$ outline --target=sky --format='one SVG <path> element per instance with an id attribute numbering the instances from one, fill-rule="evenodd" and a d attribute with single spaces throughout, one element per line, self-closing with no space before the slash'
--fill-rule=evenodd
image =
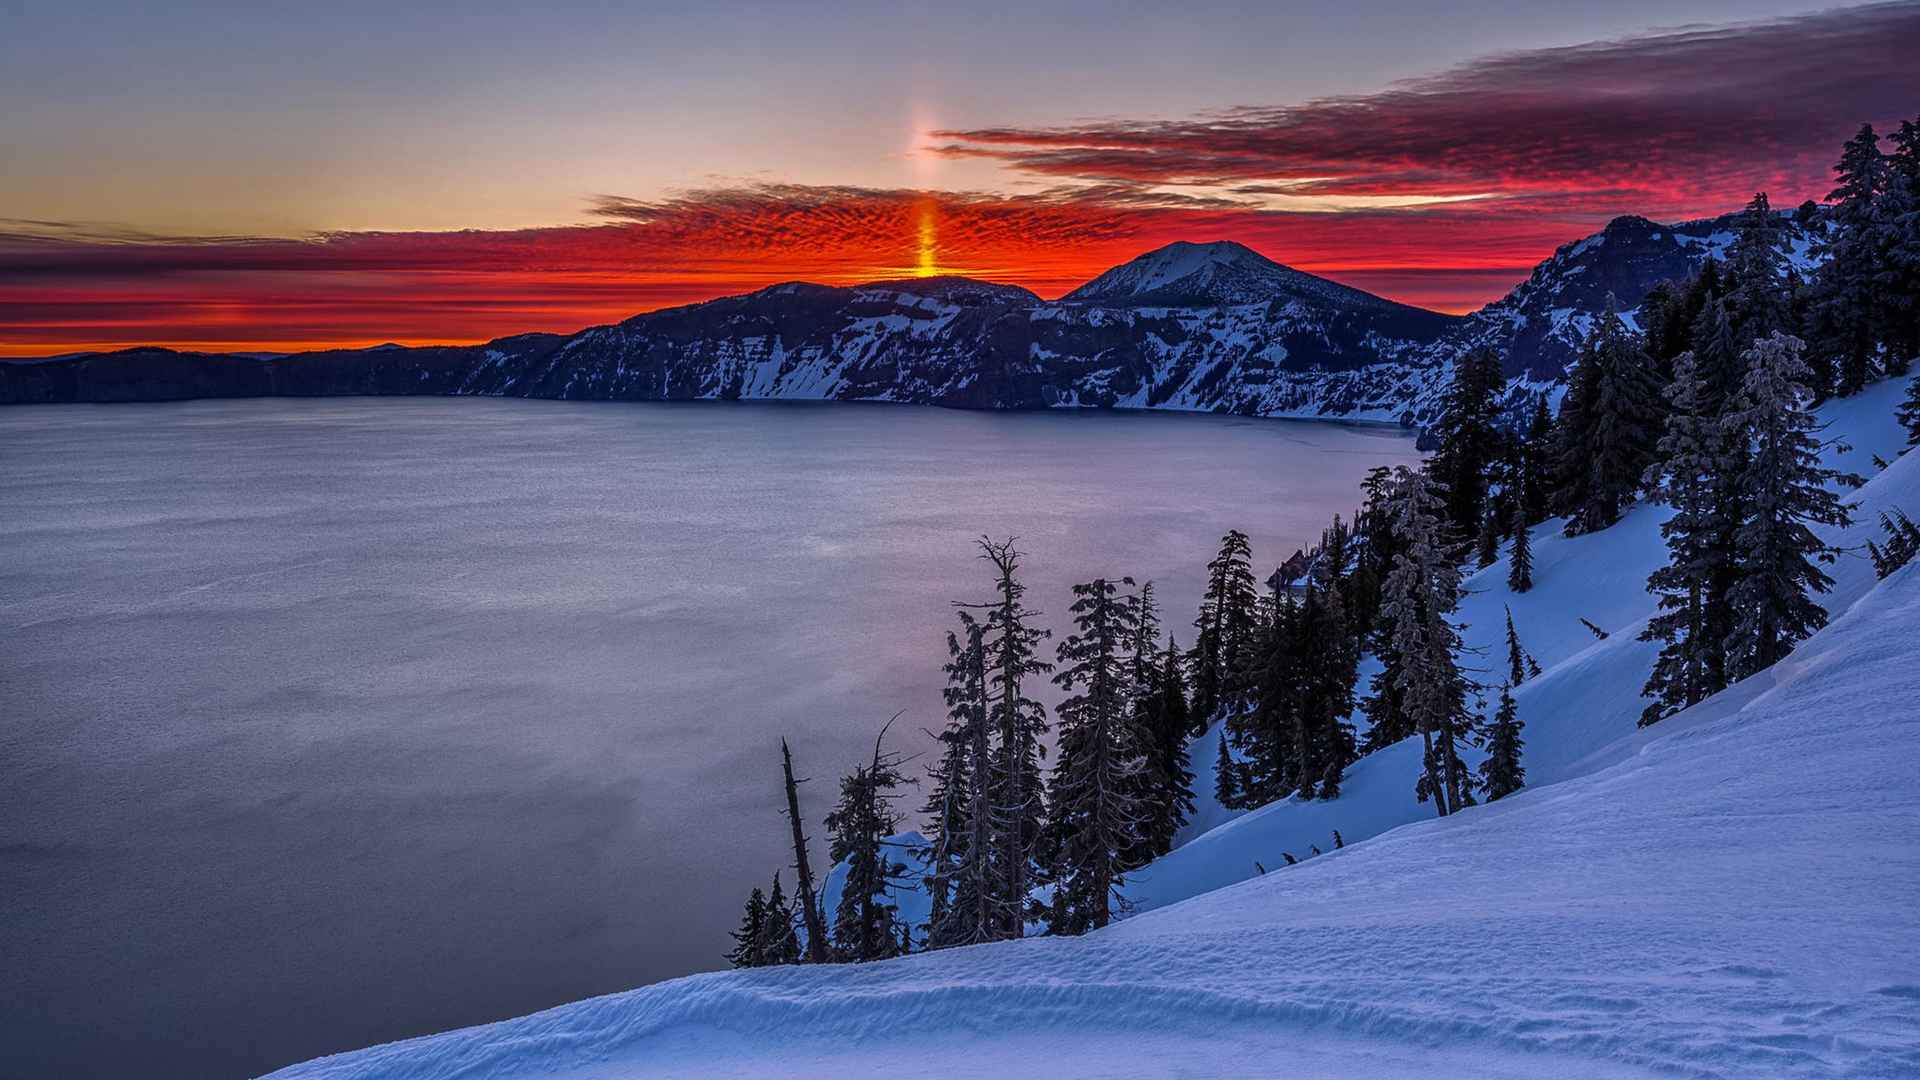
<path id="1" fill-rule="evenodd" d="M 1279 261 L 1405 302 L 1458 313 L 1498 298 L 1555 248 L 1626 212 L 1670 221 L 1732 210 L 1763 188 L 1781 206 L 1824 195 L 1838 145 L 1865 121 L 1884 129 L 1920 108 L 1920 2 L 1819 9 L 1801 3 L 1621 0 L 1605 5 L 1483 0 L 1436 9 L 1416 2 L 952 5 L 948 3 L 704 4 L 667 12 L 630 4 L 48 4 L 0 3 L 0 357 L 143 345 L 242 351 L 481 340 L 529 330 L 564 331 L 797 278 L 834 284 L 952 272 L 1015 283 L 1055 297 L 1113 265 L 1172 240 L 1237 239 Z"/>

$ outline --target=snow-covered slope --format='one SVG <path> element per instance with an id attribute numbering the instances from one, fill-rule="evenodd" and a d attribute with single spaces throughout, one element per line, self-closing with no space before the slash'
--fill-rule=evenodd
<path id="1" fill-rule="evenodd" d="M 1340 801 L 1267 807 L 1196 839 L 1156 866 L 1148 881 L 1203 877 L 1210 848 L 1221 865 L 1340 826 L 1351 842 L 1372 827 L 1308 816 L 1343 807 L 1379 809 L 1381 835 L 1260 876 L 1146 911 L 1081 939 L 1033 939 L 857 966 L 764 969 L 695 976 L 505 1022 L 310 1062 L 275 1075 L 291 1080 L 482 1077 L 805 1076 L 1043 1076 L 1568 1077 L 1904 1077 L 1920 1069 L 1920 706 L 1920 565 L 1877 583 L 1861 559 L 1837 568 L 1833 623 L 1775 668 L 1644 732 L 1632 726 L 1647 658 L 1631 633 L 1649 606 L 1639 583 L 1658 511 L 1644 508 L 1615 530 L 1567 541 L 1544 529 L 1535 551 L 1542 585 L 1522 598 L 1504 596 L 1499 566 L 1472 579 L 1469 643 L 1485 649 L 1506 601 L 1547 672 L 1522 688 L 1531 788 L 1442 821 L 1385 814 L 1415 776 L 1395 747 L 1360 764 Z M 1887 413 L 1900 388 L 1885 385 L 1828 412 L 1854 443 L 1848 464 L 1891 449 Z M 1855 497 L 1859 508 L 1920 507 L 1920 453 L 1876 475 Z M 1575 611 L 1615 631 L 1603 642 L 1569 620 Z"/>
<path id="2" fill-rule="evenodd" d="M 1645 590 L 1646 577 L 1666 559 L 1659 528 L 1671 512 L 1664 506 L 1641 504 L 1608 531 L 1568 538 L 1559 519 L 1538 526 L 1531 535 L 1536 587 L 1521 595 L 1507 589 L 1507 558 L 1468 578 L 1460 611 L 1467 664 L 1486 671 L 1482 681 L 1493 681 L 1505 661 L 1505 615 L 1510 609 L 1523 644 L 1546 670 L 1513 692 L 1525 730 L 1527 779 L 1534 788 L 1583 774 L 1635 750 L 1621 735 L 1633 731 L 1645 702 L 1639 693 L 1659 648 L 1636 637 L 1656 606 Z M 1213 732 L 1192 748 L 1198 793 L 1196 824 L 1212 826 L 1134 877 L 1127 893 L 1141 910 L 1159 907 L 1256 875 L 1255 861 L 1271 869 L 1283 862 L 1281 851 L 1304 859 L 1315 845 L 1326 851 L 1337 828 L 1348 843 L 1434 816 L 1433 807 L 1415 800 L 1412 786 L 1421 766 L 1414 739 L 1369 756 L 1351 768 L 1338 801 L 1279 802 L 1248 812 L 1224 811 L 1212 800 Z M 1920 510 L 1920 455 L 1908 454 L 1849 498 L 1857 510 L 1853 527 L 1824 531 L 1853 552 L 1829 569 L 1836 589 L 1821 601 L 1831 611 L 1842 611 L 1873 584 L 1872 568 L 1861 550 L 1866 539 L 1880 537 L 1879 513 L 1891 507 Z M 1906 439 L 1893 414 L 1907 381 L 1887 380 L 1854 397 L 1830 402 L 1820 410 L 1829 439 L 1845 437 L 1825 455 L 1831 467 L 1871 476 L 1873 457 L 1892 458 Z M 1610 633 L 1602 642 L 1579 622 L 1583 617 Z"/>

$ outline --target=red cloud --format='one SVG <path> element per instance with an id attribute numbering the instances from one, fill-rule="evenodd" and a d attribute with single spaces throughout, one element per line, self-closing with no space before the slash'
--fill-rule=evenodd
<path id="1" fill-rule="evenodd" d="M 1834 150 L 1862 122 L 1901 119 L 1920 96 L 1920 5 L 1902 2 L 1722 28 L 1695 28 L 1617 41 L 1501 55 L 1370 95 L 1322 99 L 1295 106 L 1241 108 L 1188 120 L 1099 123 L 1069 128 L 942 131 L 944 155 L 994 159 L 1029 173 L 1109 184 L 1225 187 L 1244 193 L 1350 196 L 1493 195 L 1488 211 L 1504 212 L 1503 201 L 1518 198 L 1561 212 L 1598 204 L 1667 218 L 1720 209 L 1762 188 L 1797 199 L 1822 191 Z"/>
<path id="2" fill-rule="evenodd" d="M 1376 94 L 1171 121 L 1098 123 L 1067 129 L 993 129 L 947 132 L 943 154 L 993 159 L 1056 185 L 1021 196 L 769 184 L 692 192 L 661 200 L 599 199 L 594 225 L 511 231 L 333 233 L 299 240 L 243 237 L 165 238 L 0 220 L 0 355 L 25 355 L 149 343 L 201 348 L 286 350 L 383 341 L 466 342 L 532 330 L 563 331 L 798 278 L 842 284 L 935 270 L 1005 281 L 1057 296 L 1114 264 L 1173 239 L 1238 239 L 1278 260 L 1410 303 L 1463 312 L 1503 294 L 1554 248 L 1624 211 L 1671 219 L 1729 210 L 1763 188 L 1781 205 L 1821 192 L 1838 145 L 1863 120 L 1890 121 L 1920 100 L 1920 4 L 1903 2 L 1721 29 L 1691 29 L 1622 41 L 1499 56 Z M 1263 210 L 1273 195 L 1478 195 L 1480 199 L 1407 209 L 1309 213 Z"/>

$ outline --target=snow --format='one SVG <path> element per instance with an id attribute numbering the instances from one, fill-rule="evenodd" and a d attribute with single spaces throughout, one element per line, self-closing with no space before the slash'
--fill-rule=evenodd
<path id="1" fill-rule="evenodd" d="M 1546 670 L 1513 692 L 1525 733 L 1528 782 L 1537 787 L 1591 771 L 1629 749 L 1618 736 L 1633 730 L 1645 702 L 1638 695 L 1658 648 L 1636 637 L 1656 608 L 1643 583 L 1666 558 L 1659 528 L 1670 513 L 1664 506 L 1641 504 L 1604 532 L 1568 538 L 1556 518 L 1530 533 L 1536 587 L 1522 595 L 1506 588 L 1507 558 L 1469 577 L 1457 617 L 1464 625 L 1465 664 L 1491 682 L 1505 661 L 1505 616 L 1510 609 L 1522 644 Z M 1162 906 L 1256 875 L 1255 860 L 1272 870 L 1285 850 L 1304 859 L 1313 845 L 1330 850 L 1333 828 L 1349 843 L 1434 816 L 1432 805 L 1415 802 L 1412 790 L 1420 756 L 1412 740 L 1368 757 L 1351 768 L 1339 801 L 1280 802 L 1243 814 L 1221 809 L 1212 797 L 1217 731 L 1211 731 L 1190 750 L 1196 777 L 1196 823 L 1232 825 L 1199 835 L 1133 878 L 1127 895 L 1141 911 Z M 1830 439 L 1843 433 L 1845 449 L 1833 446 L 1824 457 L 1829 467 L 1871 474 L 1873 457 L 1892 458 L 1906 438 L 1893 413 L 1905 390 L 1903 380 L 1889 380 L 1820 409 Z M 1880 535 L 1879 512 L 1889 506 L 1920 509 L 1920 482 L 1903 484 L 1920 466 L 1911 454 L 1854 495 L 1855 524 L 1834 536 L 1834 543 L 1856 550 Z M 1842 610 L 1874 583 L 1867 558 L 1855 553 L 1829 569 L 1836 582 L 1834 593 L 1822 599 L 1830 611 Z M 1602 642 L 1578 621 L 1584 617 L 1610 633 Z M 1359 678 L 1363 693 L 1374 668 L 1370 660 Z"/>
<path id="2" fill-rule="evenodd" d="M 1249 306 L 1291 302 L 1306 297 L 1352 306 L 1376 308 L 1393 305 L 1378 297 L 1277 263 L 1233 240 L 1202 243 L 1179 241 L 1148 252 L 1120 266 L 1108 270 L 1063 298 L 1064 303 L 1102 303 L 1166 293 L 1207 298 L 1215 304 Z"/>
<path id="3" fill-rule="evenodd" d="M 494 1024 L 310 1062 L 274 1075 L 290 1080 L 510 1077 L 1044 1075 L 1048 1076 L 1559 1077 L 1894 1077 L 1920 1074 L 1920 718 L 1920 671 L 1912 646 L 1920 626 L 1920 565 L 1879 583 L 1862 557 L 1834 567 L 1833 623 L 1780 665 L 1648 730 L 1634 727 L 1652 647 L 1634 638 L 1652 607 L 1643 579 L 1659 558 L 1660 507 L 1640 506 L 1613 530 L 1567 539 L 1549 522 L 1533 536 L 1538 587 L 1521 597 L 1506 592 L 1504 562 L 1472 577 L 1461 614 L 1481 664 L 1500 664 L 1506 607 L 1546 672 L 1515 693 L 1526 726 L 1528 790 L 1440 821 L 1411 798 L 1417 753 L 1411 740 L 1359 762 L 1338 801 L 1276 804 L 1220 822 L 1138 876 L 1130 889 L 1139 912 L 1084 939 L 1028 939 L 859 966 L 775 968 L 695 976 Z M 1889 382 L 1823 412 L 1854 446 L 1830 459 L 1854 470 L 1900 444 L 1890 411 L 1905 387 Z M 1876 535 L 1880 507 L 1920 508 L 1920 454 L 1907 454 L 1852 495 L 1861 522 L 1834 535 L 1844 545 Z M 1613 632 L 1598 641 L 1576 621 L 1583 615 Z"/>

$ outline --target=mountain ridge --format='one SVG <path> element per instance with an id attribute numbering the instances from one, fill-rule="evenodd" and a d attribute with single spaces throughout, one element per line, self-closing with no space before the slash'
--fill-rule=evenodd
<path id="1" fill-rule="evenodd" d="M 986 409 L 1103 408 L 1174 409 L 1261 416 L 1387 421 L 1416 426 L 1432 422 L 1453 359 L 1472 348 L 1496 349 L 1510 378 L 1505 404 L 1514 416 L 1561 381 L 1585 332 L 1609 296 L 1631 306 L 1659 281 L 1684 276 L 1732 240 L 1733 214 L 1671 226 L 1623 215 L 1589 237 L 1562 246 L 1508 295 L 1465 317 L 1404 305 L 1276 262 L 1235 241 L 1173 242 L 1118 265 L 1052 302 L 1019 286 L 955 276 L 885 280 L 847 286 L 785 281 L 750 293 L 649 312 L 570 334 L 522 333 L 477 345 L 323 350 L 280 357 L 184 352 L 147 347 L 0 365 L 0 403 L 157 401 L 212 397 L 426 394 L 609 400 L 866 400 Z M 1784 214 L 1796 264 L 1809 261 L 1816 226 Z"/>

